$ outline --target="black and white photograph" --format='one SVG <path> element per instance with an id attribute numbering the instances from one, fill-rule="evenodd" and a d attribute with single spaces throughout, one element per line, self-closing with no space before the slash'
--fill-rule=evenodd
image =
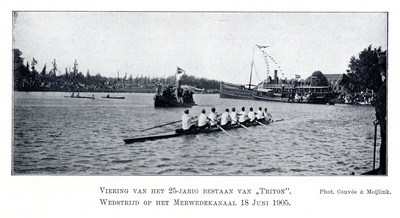
<path id="1" fill-rule="evenodd" d="M 19 1 L 2 6 L 2 44 L 1 73 L 5 82 L 0 88 L 6 97 L 2 110 L 2 184 L 5 191 L 0 217 L 294 217 L 393 217 L 399 192 L 398 179 L 397 113 L 398 77 L 398 14 L 387 1 L 356 3 L 351 2 L 285 1 L 278 3 L 254 1 L 224 3 L 194 2 L 189 4 L 177 1 L 137 3 L 73 1 L 56 3 L 48 1 L 31 2 Z"/>
<path id="2" fill-rule="evenodd" d="M 345 13 L 225 12 L 68 12 L 14 11 L 13 16 L 13 175 L 91 175 L 146 176 L 150 175 L 225 176 L 340 176 L 371 174 L 387 175 L 386 122 L 386 80 L 388 25 L 388 13 L 382 12 Z"/>

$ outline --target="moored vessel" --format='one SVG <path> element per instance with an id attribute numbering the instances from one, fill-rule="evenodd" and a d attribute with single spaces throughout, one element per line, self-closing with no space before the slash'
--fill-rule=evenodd
<path id="1" fill-rule="evenodd" d="M 154 107 L 191 107 L 195 105 L 197 105 L 196 104 L 193 98 L 193 92 L 191 89 L 183 88 L 179 79 L 180 78 L 176 78 L 177 85 L 176 86 L 168 85 L 164 86 L 160 84 L 157 84 L 156 89 L 156 93 L 153 99 L 154 99 Z M 177 70 L 176 75 L 177 75 L 181 74 L 186 72 L 185 71 L 177 66 Z"/>
<path id="2" fill-rule="evenodd" d="M 325 104 L 330 103 L 330 99 L 332 99 L 334 95 L 332 91 L 330 86 L 316 86 L 297 84 L 298 83 L 277 84 L 263 83 L 258 86 L 262 88 L 254 89 L 253 95 L 254 99 L 258 100 L 273 101 L 285 102 L 300 103 L 308 103 Z"/>
<path id="3" fill-rule="evenodd" d="M 252 84 L 252 78 L 254 69 L 254 51 L 256 46 L 260 49 L 264 49 L 269 46 L 266 46 L 254 45 L 253 50 L 253 55 L 251 63 L 250 71 L 249 82 L 248 84 L 237 84 L 221 82 L 220 85 L 220 98 L 224 98 L 243 99 L 253 99 L 253 91 L 256 87 L 257 86 Z"/>

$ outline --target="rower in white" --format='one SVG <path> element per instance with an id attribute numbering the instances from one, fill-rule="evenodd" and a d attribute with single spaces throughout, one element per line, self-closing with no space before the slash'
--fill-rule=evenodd
<path id="1" fill-rule="evenodd" d="M 264 114 L 262 110 L 262 107 L 259 107 L 259 109 L 256 113 L 256 118 L 257 120 L 261 120 L 264 119 Z"/>
<path id="2" fill-rule="evenodd" d="M 221 118 L 221 126 L 225 126 L 230 124 L 231 123 L 230 120 L 229 109 L 227 108 L 226 107 L 225 112 L 222 113 Z"/>
<path id="3" fill-rule="evenodd" d="M 208 127 L 209 125 L 207 118 L 207 116 L 205 114 L 205 109 L 202 109 L 201 113 L 198 119 L 198 129 L 204 129 Z"/>
<path id="4" fill-rule="evenodd" d="M 210 121 L 210 123 L 213 128 L 214 125 L 215 127 L 218 121 L 217 120 L 217 116 L 216 109 L 213 107 L 211 110 L 210 114 L 209 114 L 208 118 Z"/>
<path id="5" fill-rule="evenodd" d="M 245 124 L 248 119 L 247 114 L 245 111 L 245 107 L 242 107 L 242 110 L 239 114 L 239 121 L 241 124 Z"/>
<path id="6" fill-rule="evenodd" d="M 264 110 L 265 110 L 263 115 L 265 119 L 267 122 L 271 122 L 272 118 L 272 115 L 267 112 L 267 108 L 264 108 Z"/>
<path id="7" fill-rule="evenodd" d="M 254 112 L 252 107 L 251 106 L 249 110 L 251 111 L 248 113 L 248 115 L 250 122 L 253 122 L 255 120 L 256 116 Z"/>
<path id="8" fill-rule="evenodd" d="M 233 107 L 232 110 L 231 114 L 230 112 L 231 124 L 233 125 L 237 123 L 238 117 L 237 119 L 237 114 L 235 110 L 235 107 Z"/>
<path id="9" fill-rule="evenodd" d="M 189 114 L 189 110 L 185 110 L 183 115 L 182 116 L 182 128 L 184 131 L 188 131 L 194 129 L 195 127 L 195 125 L 190 123 L 193 121 L 192 120 L 192 118 Z"/>

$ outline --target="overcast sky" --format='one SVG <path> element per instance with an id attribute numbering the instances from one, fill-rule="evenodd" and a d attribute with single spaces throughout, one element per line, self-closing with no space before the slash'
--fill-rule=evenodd
<path id="1" fill-rule="evenodd" d="M 88 69 L 91 75 L 99 73 L 103 76 L 116 77 L 118 71 L 121 78 L 125 75 L 159 77 L 174 75 L 177 66 L 185 70 L 188 75 L 237 83 L 248 83 L 251 61 L 255 60 L 257 74 L 253 75 L 253 81 L 262 80 L 267 74 L 262 52 L 254 44 L 269 46 L 265 51 L 275 60 L 269 60 L 271 71 L 278 69 L 289 79 L 294 78 L 295 74 L 300 74 L 303 79 L 318 70 L 325 74 L 345 73 L 351 58 L 370 45 L 374 48 L 382 47 L 383 50 L 387 50 L 387 14 L 383 13 L 285 13 L 227 12 L 221 13 L 211 12 L 19 12 L 13 19 L 13 47 L 21 50 L 26 61 L 31 62 L 33 57 L 38 61 L 37 70 L 41 71 L 46 62 L 48 72 L 52 67 L 52 62 L 55 58 L 59 69 L 63 74 L 66 67 L 73 67 L 73 62 L 77 60 L 79 69 L 85 76 Z"/>

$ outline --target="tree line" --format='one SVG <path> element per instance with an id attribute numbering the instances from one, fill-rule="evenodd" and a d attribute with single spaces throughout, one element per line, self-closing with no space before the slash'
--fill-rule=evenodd
<path id="1" fill-rule="evenodd" d="M 13 51 L 13 63 L 14 91 L 65 91 L 82 92 L 86 91 L 97 92 L 108 92 L 112 91 L 117 92 L 154 92 L 156 84 L 170 85 L 174 85 L 176 81 L 175 75 L 167 77 L 150 77 L 141 75 L 134 77 L 130 74 L 129 78 L 126 72 L 121 78 L 118 71 L 116 78 L 104 77 L 98 73 L 93 76 L 88 69 L 85 75 L 79 70 L 77 60 L 74 62 L 72 67 L 67 67 L 62 70 L 58 68 L 56 59 L 53 60 L 49 71 L 46 63 L 40 71 L 36 67 L 38 63 L 34 57 L 31 61 L 25 61 L 20 50 L 16 48 Z M 219 81 L 202 78 L 197 78 L 193 76 L 189 76 L 185 74 L 180 79 L 182 84 L 207 89 L 219 89 Z"/>

